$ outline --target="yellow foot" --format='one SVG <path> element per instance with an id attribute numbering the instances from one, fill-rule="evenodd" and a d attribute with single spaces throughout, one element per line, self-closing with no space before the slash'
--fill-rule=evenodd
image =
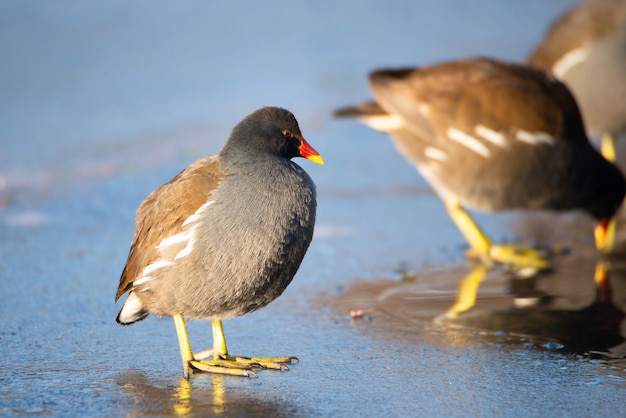
<path id="1" fill-rule="evenodd" d="M 192 368 L 198 371 L 238 376 L 257 377 L 253 370 L 266 369 L 284 371 L 288 371 L 289 367 L 286 365 L 299 361 L 297 357 L 289 356 L 271 358 L 253 357 L 245 357 L 226 355 L 219 355 L 217 359 L 209 360 L 203 360 L 212 356 L 211 350 L 194 355 L 194 359 L 189 362 Z"/>
<path id="2" fill-rule="evenodd" d="M 233 362 L 198 360 L 190 360 L 189 363 L 191 369 L 195 371 L 232 376 L 253 377 L 257 377 L 257 376 L 252 365 L 240 364 Z"/>
<path id="3" fill-rule="evenodd" d="M 478 258 L 489 263 L 498 263 L 512 265 L 521 268 L 528 268 L 540 270 L 549 269 L 551 265 L 548 257 L 558 252 L 557 250 L 539 250 L 523 246 L 509 245 L 491 245 L 488 249 L 488 254 L 482 254 L 474 250 L 469 250 L 466 254 L 468 258 Z"/>

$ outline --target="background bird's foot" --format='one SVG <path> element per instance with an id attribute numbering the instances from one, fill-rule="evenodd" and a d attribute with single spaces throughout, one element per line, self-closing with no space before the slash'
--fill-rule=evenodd
<path id="1" fill-rule="evenodd" d="M 551 265 L 549 258 L 554 254 L 556 250 L 546 250 L 534 249 L 529 247 L 513 245 L 490 245 L 486 254 L 473 250 L 467 252 L 467 257 L 472 259 L 477 258 L 489 263 L 497 263 L 511 265 L 521 269 L 531 269 L 542 270 L 549 269 Z"/>
<path id="2" fill-rule="evenodd" d="M 547 259 L 548 253 L 544 251 L 522 246 L 506 245 L 495 245 L 490 247 L 489 255 L 495 262 L 513 265 L 522 268 L 534 268 L 540 270 L 549 269 L 551 266 L 550 261 Z"/>

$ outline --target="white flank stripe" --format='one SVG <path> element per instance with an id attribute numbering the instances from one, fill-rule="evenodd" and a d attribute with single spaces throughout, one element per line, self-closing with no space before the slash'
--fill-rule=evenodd
<path id="1" fill-rule="evenodd" d="M 142 276 L 146 276 L 158 269 L 169 266 L 174 264 L 175 263 L 169 261 L 163 260 L 159 260 L 146 266 L 142 271 Z"/>
<path id="2" fill-rule="evenodd" d="M 183 222 L 182 226 L 185 226 L 190 223 L 195 222 L 200 218 L 202 214 L 208 207 L 214 203 L 214 201 L 208 201 L 199 208 L 198 208 L 194 214 L 189 217 Z"/>
<path id="3" fill-rule="evenodd" d="M 183 227 L 193 223 L 195 224 L 191 228 L 187 230 L 167 238 L 162 241 L 156 248 L 159 249 L 172 245 L 186 242 L 186 246 L 176 254 L 175 259 L 180 259 L 190 254 L 193 248 L 195 229 L 202 224 L 198 222 L 205 210 L 215 202 L 213 201 L 208 201 L 196 210 L 196 212 L 185 220 L 182 225 Z M 159 266 L 154 268 L 164 267 L 164 265 Z"/>
<path id="4" fill-rule="evenodd" d="M 519 130 L 516 134 L 517 139 L 521 141 L 529 144 L 534 146 L 543 144 L 548 145 L 554 145 L 556 141 L 554 137 L 547 133 L 543 132 L 532 133 L 527 131 Z"/>
<path id="5" fill-rule="evenodd" d="M 585 61 L 588 57 L 589 53 L 588 49 L 583 47 L 571 51 L 566 54 L 553 65 L 552 72 L 557 78 L 561 78 L 573 67 L 580 63 Z"/>
<path id="6" fill-rule="evenodd" d="M 484 138 L 495 145 L 502 147 L 505 147 L 507 144 L 504 135 L 498 132 L 488 128 L 482 125 L 477 125 L 475 129 L 475 133 L 479 136 Z"/>
<path id="7" fill-rule="evenodd" d="M 184 257 L 190 254 L 193 248 L 193 240 L 189 240 L 188 243 L 185 248 L 184 248 L 176 254 L 175 259 L 179 259 Z"/>
<path id="8" fill-rule="evenodd" d="M 134 281 L 133 284 L 134 286 L 138 286 L 147 282 L 154 279 L 153 277 L 148 276 L 144 276 Z"/>
<path id="9" fill-rule="evenodd" d="M 167 238 L 162 241 L 161 242 L 156 248 L 161 248 L 172 245 L 177 244 L 188 241 L 190 236 L 190 231 L 185 231 Z"/>
<path id="10" fill-rule="evenodd" d="M 490 158 L 490 151 L 484 144 L 474 137 L 454 128 L 448 128 L 447 133 L 448 137 L 454 141 L 464 146 L 481 155 L 486 158 Z"/>
<path id="11" fill-rule="evenodd" d="M 425 148 L 424 153 L 426 157 L 444 162 L 447 161 L 447 154 L 441 150 L 438 149 L 433 147 L 429 147 Z"/>
<path id="12" fill-rule="evenodd" d="M 382 116 L 372 116 L 364 117 L 360 118 L 361 121 L 373 129 L 379 131 L 383 132 L 387 132 L 399 129 L 404 126 L 404 121 L 401 117 L 393 115 L 386 115 Z"/>
<path id="13" fill-rule="evenodd" d="M 184 257 L 190 254 L 193 248 L 195 241 L 195 236 L 197 228 L 203 223 L 197 223 L 192 227 L 191 227 L 187 233 L 188 238 L 186 246 L 176 254 L 175 259 L 179 259 Z"/>

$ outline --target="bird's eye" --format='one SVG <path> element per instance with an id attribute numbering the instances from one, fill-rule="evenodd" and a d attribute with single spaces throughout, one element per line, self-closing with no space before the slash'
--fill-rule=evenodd
<path id="1" fill-rule="evenodd" d="M 285 138 L 289 138 L 293 137 L 293 133 L 290 130 L 286 129 L 282 131 L 282 133 Z"/>

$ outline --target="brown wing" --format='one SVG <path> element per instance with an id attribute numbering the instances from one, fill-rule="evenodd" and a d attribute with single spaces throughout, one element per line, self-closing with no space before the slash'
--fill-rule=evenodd
<path id="1" fill-rule="evenodd" d="M 417 164 L 424 175 L 443 198 L 452 198 L 467 207 L 488 211 L 522 207 L 551 207 L 545 201 L 555 195 L 549 193 L 537 194 L 541 201 L 529 203 L 528 189 L 541 169 L 543 177 L 560 183 L 564 174 L 557 168 L 569 161 L 563 155 L 571 144 L 587 142 L 581 118 L 572 95 L 564 85 L 545 72 L 533 68 L 486 59 L 475 59 L 451 62 L 414 70 L 386 70 L 373 73 L 370 82 L 376 99 L 387 112 L 399 116 L 404 121 L 399 130 L 390 133 L 396 145 L 408 159 Z"/>
<path id="2" fill-rule="evenodd" d="M 139 273 L 149 264 L 156 260 L 159 255 L 156 247 L 163 239 L 181 232 L 183 222 L 210 198 L 210 194 L 217 186 L 223 177 L 223 173 L 217 156 L 211 156 L 194 162 L 170 181 L 156 189 L 140 204 L 136 214 L 136 228 L 126 264 L 121 276 L 116 296 L 116 301 L 133 287 L 133 282 Z"/>
<path id="3" fill-rule="evenodd" d="M 546 132 L 556 138 L 586 140 L 578 135 L 572 138 L 564 131 L 582 123 L 573 97 L 564 85 L 540 70 L 486 59 L 471 60 L 451 62 L 421 69 L 409 70 L 383 70 L 371 73 L 370 84 L 378 102 L 387 112 L 401 116 L 405 120 L 406 128 L 422 140 L 434 145 L 445 136 L 441 131 L 451 127 L 471 133 L 479 124 L 500 132 L 509 132 L 512 128 L 533 132 Z"/>

